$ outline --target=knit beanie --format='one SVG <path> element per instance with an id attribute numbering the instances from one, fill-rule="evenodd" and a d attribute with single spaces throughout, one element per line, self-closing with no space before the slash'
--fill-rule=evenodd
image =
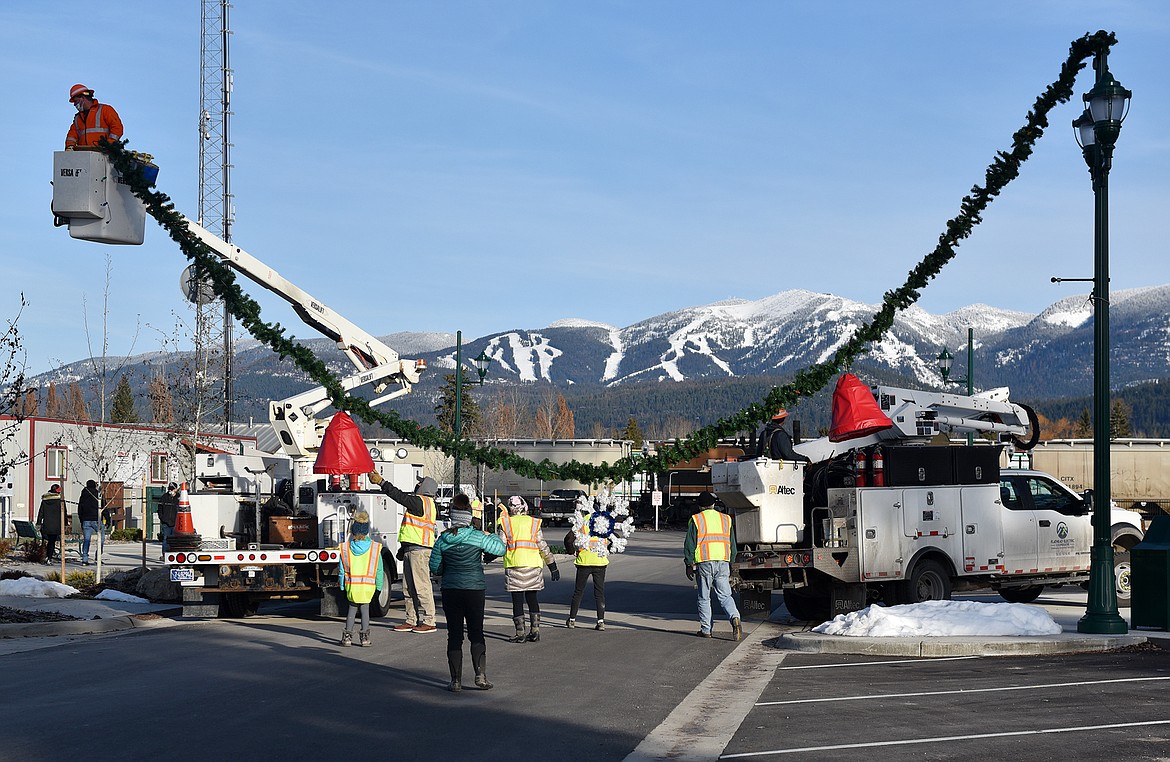
<path id="1" fill-rule="evenodd" d="M 470 526 L 473 517 L 472 512 L 468 509 L 451 508 L 449 512 L 449 517 L 452 525 L 456 527 Z"/>
<path id="2" fill-rule="evenodd" d="M 364 510 L 358 512 L 355 517 L 350 529 L 352 536 L 368 536 L 370 529 L 370 521 L 368 513 Z"/>

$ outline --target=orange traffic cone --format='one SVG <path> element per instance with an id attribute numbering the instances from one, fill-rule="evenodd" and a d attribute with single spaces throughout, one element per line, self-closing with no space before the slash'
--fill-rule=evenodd
<path id="1" fill-rule="evenodd" d="M 178 507 L 174 531 L 168 542 L 169 547 L 175 549 L 198 549 L 202 541 L 201 536 L 195 532 L 190 504 L 190 500 L 186 483 L 181 483 Z"/>

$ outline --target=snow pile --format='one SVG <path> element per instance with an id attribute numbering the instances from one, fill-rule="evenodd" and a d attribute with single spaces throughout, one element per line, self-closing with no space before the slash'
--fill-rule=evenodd
<path id="1" fill-rule="evenodd" d="M 40 580 L 32 577 L 23 577 L 21 578 L 0 580 L 0 596 L 12 596 L 42 598 L 63 598 L 80 592 L 73 587 L 57 582 Z"/>
<path id="2" fill-rule="evenodd" d="M 113 589 L 104 589 L 94 597 L 97 599 L 133 603 L 150 603 L 149 600 L 135 595 L 126 593 Z"/>
<path id="3" fill-rule="evenodd" d="M 1009 603 L 986 603 L 971 601 L 927 601 L 921 603 L 888 607 L 870 606 L 859 611 L 841 615 L 812 629 L 816 633 L 861 637 L 988 636 L 1042 636 L 1059 634 L 1063 630 L 1044 609 L 1023 604 Z"/>

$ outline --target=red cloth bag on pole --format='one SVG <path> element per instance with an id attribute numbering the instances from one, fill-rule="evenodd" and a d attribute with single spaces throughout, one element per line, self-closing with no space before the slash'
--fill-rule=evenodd
<path id="1" fill-rule="evenodd" d="M 375 466 L 364 441 L 357 426 L 348 414 L 343 411 L 334 415 L 323 436 L 322 443 L 313 468 L 313 473 L 322 474 L 359 474 L 371 472 Z"/>
<path id="2" fill-rule="evenodd" d="M 833 396 L 832 407 L 832 421 L 828 439 L 833 442 L 839 442 L 866 436 L 893 427 L 892 421 L 882 412 L 868 386 L 864 385 L 854 374 L 846 373 L 839 377 Z"/>

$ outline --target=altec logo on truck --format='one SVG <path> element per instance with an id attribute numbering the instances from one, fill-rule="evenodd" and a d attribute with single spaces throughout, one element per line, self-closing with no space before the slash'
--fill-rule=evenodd
<path id="1" fill-rule="evenodd" d="M 1092 540 L 1091 503 L 1042 471 L 1000 470 L 1001 444 L 958 446 L 933 444 L 951 432 L 971 431 L 1011 441 L 1012 446 L 1030 450 L 1039 437 L 1035 414 L 1025 406 L 1008 402 L 1006 388 L 968 396 L 885 387 L 868 388 L 849 373 L 840 378 L 833 402 L 833 424 L 828 437 L 799 444 L 796 450 L 812 459 L 810 465 L 764 458 L 714 464 L 711 475 L 713 490 L 734 512 L 739 554 L 732 566 L 734 583 L 742 592 L 781 590 L 790 613 L 802 619 L 819 619 L 865 607 L 869 602 L 908 603 L 949 598 L 953 590 L 993 588 L 1011 602 L 1033 601 L 1045 586 L 1088 582 Z M 1112 511 L 1119 605 L 1129 600 L 1129 549 L 1142 538 L 1140 516 L 1132 511 Z"/>

